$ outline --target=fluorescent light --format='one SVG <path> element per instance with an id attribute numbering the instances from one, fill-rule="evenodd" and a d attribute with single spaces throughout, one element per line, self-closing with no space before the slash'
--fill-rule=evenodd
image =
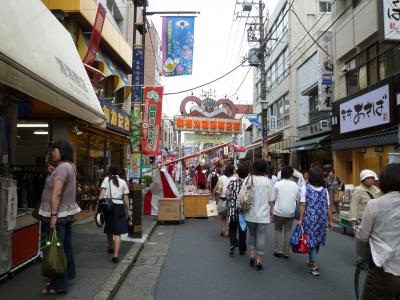
<path id="1" fill-rule="evenodd" d="M 48 128 L 48 124 L 40 123 L 18 123 L 17 126 L 17 128 Z"/>
<path id="2" fill-rule="evenodd" d="M 48 131 L 34 131 L 33 134 L 38 135 L 48 135 Z"/>

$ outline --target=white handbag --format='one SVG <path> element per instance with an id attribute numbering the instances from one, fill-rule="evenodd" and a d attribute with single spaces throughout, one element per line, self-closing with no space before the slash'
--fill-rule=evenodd
<path id="1" fill-rule="evenodd" d="M 207 213 L 207 217 L 211 217 L 218 216 L 217 206 L 216 201 L 211 201 L 207 204 L 206 205 Z"/>

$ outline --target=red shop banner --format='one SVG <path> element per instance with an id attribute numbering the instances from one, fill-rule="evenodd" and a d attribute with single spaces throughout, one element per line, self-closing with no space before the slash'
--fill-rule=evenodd
<path id="1" fill-rule="evenodd" d="M 159 87 L 145 86 L 144 89 L 144 108 L 143 112 L 142 139 L 142 153 L 145 155 L 157 155 L 158 153 L 159 142 L 161 131 L 162 104 L 163 87 Z"/>

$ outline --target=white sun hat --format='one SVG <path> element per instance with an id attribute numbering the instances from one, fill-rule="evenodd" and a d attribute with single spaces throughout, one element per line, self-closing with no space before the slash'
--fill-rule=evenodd
<path id="1" fill-rule="evenodd" d="M 378 178 L 375 172 L 371 170 L 367 169 L 365 169 L 361 171 L 360 176 L 360 180 L 361 182 L 365 179 L 369 177 L 373 177 L 376 180 L 378 180 Z"/>

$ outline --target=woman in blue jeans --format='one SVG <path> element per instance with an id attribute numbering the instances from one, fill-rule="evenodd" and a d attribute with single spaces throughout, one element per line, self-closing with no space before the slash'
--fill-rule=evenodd
<path id="1" fill-rule="evenodd" d="M 301 188 L 300 207 L 300 217 L 298 221 L 298 225 L 303 225 L 304 231 L 307 236 L 307 245 L 310 249 L 308 263 L 309 273 L 315 276 L 319 276 L 319 268 L 317 262 L 317 256 L 321 245 L 325 246 L 327 230 L 332 227 L 332 219 L 328 192 L 325 186 L 324 175 L 322 169 L 318 167 L 314 167 L 309 170 L 309 179 L 307 184 Z"/>
<path id="2" fill-rule="evenodd" d="M 62 294 L 67 291 L 68 280 L 75 278 L 75 266 L 72 245 L 72 223 L 80 211 L 80 209 L 76 202 L 76 169 L 73 163 L 73 148 L 67 141 L 61 140 L 52 144 L 52 159 L 56 167 L 46 180 L 45 187 L 42 194 L 39 214 L 45 226 L 48 238 L 51 229 L 56 228 L 58 239 L 64 249 L 67 260 L 67 272 L 61 276 L 56 278 L 50 278 L 50 282 L 42 290 L 42 295 Z"/>

